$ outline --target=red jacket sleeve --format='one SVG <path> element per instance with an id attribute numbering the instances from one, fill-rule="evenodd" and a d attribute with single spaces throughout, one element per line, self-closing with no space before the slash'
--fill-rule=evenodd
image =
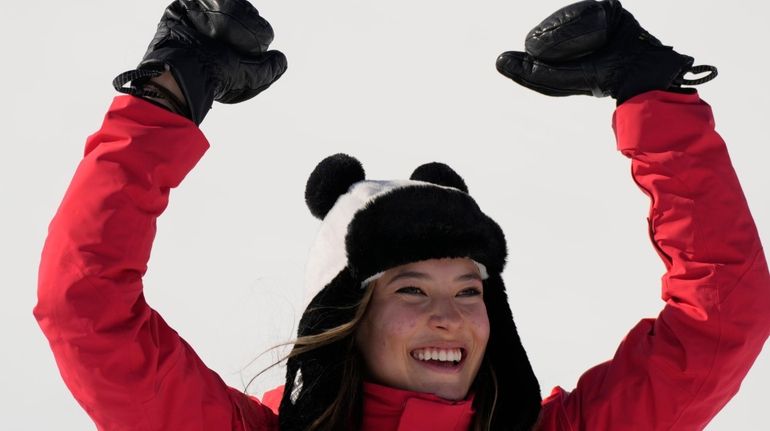
<path id="1" fill-rule="evenodd" d="M 156 230 L 156 220 L 167 207 L 170 189 L 177 186 L 208 149 L 207 140 L 192 122 L 134 96 L 120 96 L 115 98 L 100 130 L 87 140 L 84 156 L 50 225 L 39 268 L 38 303 L 33 312 L 49 342 L 63 379 L 77 400 L 95 422 L 99 430 L 277 430 L 275 415 L 267 408 L 226 385 L 217 374 L 207 368 L 191 348 L 144 300 L 142 284 Z"/>
<path id="2" fill-rule="evenodd" d="M 612 359 L 587 371 L 570 394 L 555 390 L 550 401 L 557 403 L 573 430 L 701 430 L 735 394 L 770 333 L 770 275 L 756 228 L 723 140 L 715 131 L 711 108 L 695 94 L 689 95 L 655 91 L 630 99 L 617 109 L 613 122 L 619 151 L 631 160 L 632 176 L 642 191 L 652 199 L 648 218 L 650 239 L 667 268 L 662 279 L 662 297 L 666 305 L 657 318 L 641 320 L 623 340 Z"/>

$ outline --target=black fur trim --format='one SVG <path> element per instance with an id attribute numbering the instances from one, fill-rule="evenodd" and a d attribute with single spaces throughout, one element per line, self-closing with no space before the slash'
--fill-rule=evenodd
<path id="1" fill-rule="evenodd" d="M 458 174 L 452 168 L 445 164 L 437 162 L 433 162 L 422 165 L 415 169 L 410 178 L 412 180 L 422 181 L 444 186 L 452 187 L 468 193 L 468 188 L 462 177 Z"/>
<path id="2" fill-rule="evenodd" d="M 531 431 L 539 416 L 542 402 L 539 384 L 520 339 L 510 308 L 502 279 L 498 273 L 490 274 L 490 278 L 484 281 L 484 297 L 490 324 L 490 336 L 486 351 L 486 357 L 494 369 L 498 380 L 498 398 L 491 429 L 511 431 Z"/>
<path id="3" fill-rule="evenodd" d="M 404 264 L 434 258 L 469 257 L 485 265 L 490 274 L 502 272 L 507 254 L 504 235 L 499 226 L 482 212 L 470 196 L 461 191 L 428 185 L 399 188 L 379 197 L 357 213 L 348 228 L 346 239 L 346 248 L 349 266 L 355 278 L 362 280 L 379 272 Z"/>
<path id="4" fill-rule="evenodd" d="M 361 283 L 355 280 L 347 268 L 342 271 L 323 289 L 313 298 L 301 318 L 298 328 L 298 336 L 316 335 L 350 321 L 355 315 L 355 307 L 362 298 L 364 293 L 364 289 L 352 287 Z"/>
<path id="5" fill-rule="evenodd" d="M 279 409 L 280 430 L 303 431 L 331 405 L 337 394 L 342 377 L 345 361 L 354 359 L 348 357 L 346 346 L 337 342 L 292 358 L 287 361 L 286 378 L 283 395 Z M 298 337 L 318 334 L 352 320 L 356 311 L 355 305 L 359 303 L 365 290 L 356 287 L 359 283 L 352 278 L 348 270 L 343 270 L 335 279 L 314 297 L 299 322 Z M 299 372 L 302 383 L 300 388 L 295 388 L 294 381 Z M 362 385 L 361 381 L 357 394 L 349 394 L 358 398 L 357 402 L 361 402 Z M 299 390 L 296 400 L 292 403 L 291 392 Z M 359 423 L 360 418 L 350 417 L 352 423 Z M 349 429 L 357 429 L 354 425 Z"/>
<path id="6" fill-rule="evenodd" d="M 305 201 L 312 214 L 319 219 L 323 219 L 341 195 L 347 192 L 350 186 L 365 179 L 365 173 L 360 161 L 346 154 L 339 153 L 326 158 L 319 163 L 310 175 L 306 184 L 305 195 Z"/>

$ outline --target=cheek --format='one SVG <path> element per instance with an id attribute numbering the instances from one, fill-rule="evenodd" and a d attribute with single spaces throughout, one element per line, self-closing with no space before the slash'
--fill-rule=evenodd
<path id="1" fill-rule="evenodd" d="M 478 341 L 482 342 L 485 346 L 489 338 L 490 329 L 490 325 L 487 311 L 485 306 L 482 306 L 469 315 L 468 321 Z"/>
<path id="2" fill-rule="evenodd" d="M 381 307 L 372 307 L 358 331 L 358 345 L 365 362 L 367 378 L 383 385 L 397 387 L 407 387 L 408 382 L 405 356 L 411 343 L 419 322 L 411 315 L 395 308 Z"/>
<path id="3" fill-rule="evenodd" d="M 418 326 L 419 316 L 402 307 L 392 307 L 383 309 L 381 313 L 377 317 L 376 325 L 377 331 L 382 338 L 384 343 L 400 342 L 412 335 Z"/>
<path id="4" fill-rule="evenodd" d="M 369 353 L 376 357 L 381 358 L 385 355 L 398 355 L 407 350 L 420 326 L 419 315 L 404 307 L 394 307 L 380 307 L 368 316 L 368 331 L 361 334 L 363 343 L 370 349 Z"/>

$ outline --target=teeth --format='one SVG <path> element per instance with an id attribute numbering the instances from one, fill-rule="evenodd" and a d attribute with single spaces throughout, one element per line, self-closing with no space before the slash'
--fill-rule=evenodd
<path id="1" fill-rule="evenodd" d="M 459 362 L 462 358 L 462 350 L 458 348 L 456 349 L 445 349 L 428 348 L 424 349 L 418 349 L 411 354 L 417 359 L 425 361 L 431 360 Z"/>

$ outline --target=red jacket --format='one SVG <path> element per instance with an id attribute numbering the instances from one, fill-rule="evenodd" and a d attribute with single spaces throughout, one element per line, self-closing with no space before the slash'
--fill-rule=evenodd
<path id="1" fill-rule="evenodd" d="M 703 428 L 736 392 L 770 333 L 770 277 L 758 234 L 722 139 L 715 131 L 710 107 L 696 96 L 652 91 L 629 100 L 617 109 L 613 122 L 619 151 L 632 160 L 632 177 L 652 201 L 648 219 L 650 237 L 667 270 L 661 279 L 665 306 L 657 319 L 643 319 L 628 333 L 612 359 L 587 371 L 570 393 L 558 387 L 543 402 L 540 430 L 690 430 Z M 34 314 L 48 339 L 66 385 L 101 430 L 251 430 L 279 430 L 275 408 L 281 390 L 268 395 L 264 404 L 228 386 L 202 362 L 193 350 L 144 300 L 142 282 L 156 230 L 156 220 L 167 206 L 170 188 L 176 188 L 209 147 L 205 137 L 192 122 L 132 96 L 116 96 L 100 130 L 88 138 L 83 159 L 49 228 L 40 266 L 38 300 Z M 451 403 L 433 396 L 366 384 L 365 428 L 381 430 L 466 429 L 472 414 L 469 400 Z"/>

